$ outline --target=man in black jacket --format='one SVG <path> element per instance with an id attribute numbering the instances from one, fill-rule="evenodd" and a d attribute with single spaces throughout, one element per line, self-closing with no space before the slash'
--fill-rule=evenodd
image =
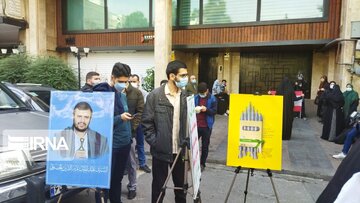
<path id="1" fill-rule="evenodd" d="M 174 186 L 182 188 L 184 183 L 184 162 L 181 156 L 174 164 L 174 159 L 178 153 L 181 153 L 185 150 L 180 150 L 186 140 L 187 122 L 187 105 L 186 100 L 187 92 L 181 89 L 186 86 L 188 82 L 188 76 L 186 64 L 179 61 L 172 61 L 167 66 L 166 72 L 168 80 L 168 83 L 154 90 L 148 95 L 142 118 L 142 122 L 145 138 L 151 147 L 150 151 L 153 157 L 152 166 L 153 173 L 152 190 L 152 203 L 156 202 L 161 192 L 164 183 L 168 174 L 168 167 L 175 164 L 172 176 Z M 181 203 L 186 202 L 186 194 L 180 190 L 174 190 L 175 194 L 175 203 Z M 164 192 L 160 200 L 161 203 L 166 192 Z"/>
<path id="2" fill-rule="evenodd" d="M 88 72 L 86 76 L 86 82 L 85 84 L 80 90 L 85 92 L 92 91 L 92 89 L 93 87 L 101 82 L 100 75 L 99 73 L 92 71 L 90 72 Z"/>

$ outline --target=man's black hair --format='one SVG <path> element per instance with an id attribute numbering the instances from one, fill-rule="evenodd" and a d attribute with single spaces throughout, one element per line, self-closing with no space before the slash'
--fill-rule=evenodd
<path id="1" fill-rule="evenodd" d="M 132 74 L 131 77 L 136 77 L 138 81 L 140 81 L 140 77 L 136 74 Z"/>
<path id="2" fill-rule="evenodd" d="M 221 81 L 223 82 L 228 82 L 225 80 L 225 79 Z"/>
<path id="3" fill-rule="evenodd" d="M 123 64 L 123 63 L 118 62 L 116 63 L 115 63 L 113 67 L 111 75 L 112 74 L 115 78 L 122 77 L 130 77 L 131 73 L 131 69 L 130 68 L 127 64 Z"/>
<path id="4" fill-rule="evenodd" d="M 178 60 L 174 60 L 176 61 L 172 61 L 168 63 L 166 70 L 166 73 L 168 80 L 171 73 L 172 73 L 176 75 L 177 75 L 180 68 L 182 68 L 187 69 L 187 68 L 186 64 Z"/>
<path id="5" fill-rule="evenodd" d="M 205 93 L 206 92 L 208 88 L 206 83 L 205 82 L 201 82 L 200 84 L 199 82 L 198 88 L 198 92 L 201 93 Z"/>
<path id="6" fill-rule="evenodd" d="M 93 76 L 99 76 L 100 74 L 96 72 L 92 71 L 90 72 L 88 72 L 86 76 L 86 81 L 90 79 L 92 79 Z"/>
<path id="7" fill-rule="evenodd" d="M 90 105 L 86 102 L 80 102 L 76 104 L 74 108 L 74 110 L 75 112 L 75 109 L 84 110 L 90 110 L 92 114 L 93 111 Z"/>

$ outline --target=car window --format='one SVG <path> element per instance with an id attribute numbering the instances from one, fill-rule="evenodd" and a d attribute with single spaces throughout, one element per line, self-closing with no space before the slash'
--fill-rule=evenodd
<path id="1" fill-rule="evenodd" d="M 0 90 L 0 109 L 6 109 L 15 108 L 19 108 L 18 104 L 5 92 L 1 89 Z"/>

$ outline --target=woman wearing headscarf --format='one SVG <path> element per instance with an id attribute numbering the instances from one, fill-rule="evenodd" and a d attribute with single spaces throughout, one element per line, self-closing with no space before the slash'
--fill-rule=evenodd
<path id="1" fill-rule="evenodd" d="M 357 92 L 353 90 L 353 86 L 351 84 L 347 84 L 346 86 L 346 90 L 343 94 L 345 101 L 343 109 L 344 111 L 345 127 L 348 127 L 350 120 L 350 114 L 358 109 L 357 108 L 357 107 L 359 103 L 359 97 Z"/>
<path id="2" fill-rule="evenodd" d="M 289 77 L 285 77 L 279 86 L 276 92 L 277 95 L 282 95 L 283 97 L 283 118 L 282 139 L 285 140 L 289 140 L 291 137 L 292 126 L 293 120 L 293 110 L 295 95 L 294 90 L 292 84 L 288 78 Z"/>
<path id="3" fill-rule="evenodd" d="M 321 138 L 330 141 L 334 141 L 335 137 L 340 134 L 343 129 L 344 125 L 344 119 L 343 112 L 342 108 L 344 104 L 344 98 L 342 93 L 338 85 L 337 86 L 335 81 L 331 81 L 329 85 L 329 88 L 326 87 L 322 97 L 324 103 L 325 109 L 323 117 L 323 129 Z"/>
<path id="4" fill-rule="evenodd" d="M 329 85 L 328 84 L 327 76 L 323 75 L 320 79 L 320 82 L 319 87 L 317 93 L 318 102 L 317 105 L 318 105 L 317 110 L 317 115 L 320 119 L 320 122 L 322 122 L 322 115 L 324 111 L 323 106 L 323 101 L 324 100 L 320 99 L 325 90 L 325 86 Z"/>

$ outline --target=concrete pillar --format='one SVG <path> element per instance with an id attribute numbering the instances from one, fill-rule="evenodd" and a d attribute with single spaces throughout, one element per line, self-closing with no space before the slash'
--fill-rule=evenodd
<path id="1" fill-rule="evenodd" d="M 358 77 L 353 77 L 355 81 L 352 81 L 350 71 L 353 67 L 353 59 L 355 42 L 348 41 L 344 41 L 338 45 L 342 47 L 338 57 L 339 59 L 338 63 L 344 65 L 339 65 L 337 72 L 339 75 L 338 79 L 339 84 L 343 91 L 347 83 L 353 82 L 354 87 L 359 84 Z M 359 14 L 360 6 L 360 0 L 343 0 L 342 3 L 340 27 L 340 38 L 345 39 L 351 39 L 351 22 L 356 21 L 360 21 L 360 12 Z M 353 88 L 356 90 L 358 88 Z"/>
<path id="2" fill-rule="evenodd" d="M 312 71 L 312 75 L 311 82 L 312 80 L 311 87 L 311 99 L 313 99 L 316 97 L 318 89 L 320 82 L 320 77 L 324 75 L 328 76 L 328 72 L 326 69 L 328 66 L 328 62 L 329 62 L 328 58 L 329 56 L 328 52 L 313 52 Z"/>
<path id="3" fill-rule="evenodd" d="M 229 89 L 230 93 L 239 93 L 240 74 L 240 53 L 238 52 L 233 52 L 231 56 L 231 70 L 230 81 L 230 85 Z"/>
<path id="4" fill-rule="evenodd" d="M 155 34 L 154 46 L 155 68 L 155 87 L 159 86 L 161 80 L 167 79 L 166 72 L 166 67 L 170 60 L 171 55 L 172 43 L 172 0 L 155 0 L 154 10 L 155 18 L 154 32 Z"/>
<path id="5" fill-rule="evenodd" d="M 27 19 L 26 19 L 29 25 L 29 27 L 26 32 L 26 41 L 25 43 L 27 48 L 27 52 L 32 55 L 37 55 L 41 54 L 46 53 L 46 37 L 47 39 L 46 30 L 46 0 L 28 0 L 27 9 L 28 14 Z"/>
<path id="6" fill-rule="evenodd" d="M 338 79 L 335 77 L 336 73 L 335 75 L 336 67 L 336 50 L 329 50 L 328 57 L 328 72 L 327 77 L 328 75 L 328 80 L 329 82 L 334 80 L 334 81 L 339 82 L 335 80 Z"/>

